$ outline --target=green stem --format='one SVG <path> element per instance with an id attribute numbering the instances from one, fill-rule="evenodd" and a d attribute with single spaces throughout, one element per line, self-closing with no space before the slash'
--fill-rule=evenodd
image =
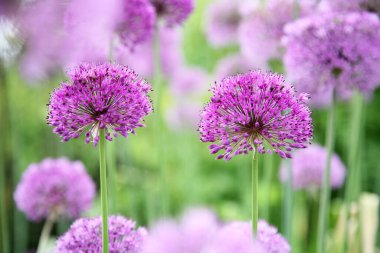
<path id="1" fill-rule="evenodd" d="M 357 200 L 359 196 L 360 190 L 360 181 L 361 177 L 359 168 L 360 166 L 360 141 L 362 137 L 363 117 L 364 106 L 364 102 L 363 95 L 356 91 L 352 99 L 352 108 L 351 127 L 350 142 L 348 154 L 348 175 L 347 182 L 345 190 L 345 207 L 344 218 L 346 226 L 345 227 L 345 232 L 344 234 L 342 252 L 347 252 L 348 248 L 348 242 L 347 244 L 348 234 L 348 211 L 352 202 Z"/>
<path id="2" fill-rule="evenodd" d="M 43 227 L 40 237 L 37 250 L 37 253 L 46 253 L 47 251 L 47 247 L 49 239 L 50 234 L 54 223 L 55 222 L 54 215 L 50 215 L 46 220 Z"/>
<path id="3" fill-rule="evenodd" d="M 274 164 L 273 166 L 274 160 L 273 162 L 274 156 L 270 155 L 266 155 L 265 158 L 264 165 L 265 163 L 264 178 L 264 182 L 265 198 L 268 200 L 263 203 L 263 208 L 262 217 L 266 219 L 267 220 L 269 220 L 270 216 L 269 205 L 270 207 L 270 198 L 271 182 L 273 175 L 273 170 Z"/>
<path id="4" fill-rule="evenodd" d="M 330 179 L 330 172 L 331 160 L 334 148 L 335 132 L 335 112 L 336 108 L 335 101 L 335 95 L 334 93 L 332 103 L 329 109 L 328 123 L 326 139 L 327 157 L 325 167 L 320 204 L 318 222 L 317 247 L 317 253 L 325 253 L 325 239 L 327 228 L 328 220 L 328 216 L 330 201 L 331 190 Z"/>
<path id="5" fill-rule="evenodd" d="M 290 243 L 291 243 L 292 233 L 292 213 L 293 201 L 292 180 L 292 167 L 290 162 L 286 160 L 287 178 L 285 185 L 285 210 L 284 215 L 285 213 L 284 226 L 284 230 L 285 236 L 289 242 Z"/>
<path id="6" fill-rule="evenodd" d="M 117 206 L 116 193 L 117 182 L 116 177 L 117 177 L 116 162 L 117 157 L 115 147 L 116 149 L 115 145 L 117 145 L 117 142 L 111 142 L 107 147 L 107 155 L 108 175 L 108 190 L 110 194 L 110 196 L 114 196 L 112 198 L 108 200 L 109 210 L 108 210 L 110 214 L 114 214 L 117 210 Z"/>
<path id="7" fill-rule="evenodd" d="M 99 150 L 100 172 L 100 183 L 101 199 L 102 221 L 102 241 L 103 245 L 102 252 L 104 253 L 108 253 L 108 220 L 107 197 L 107 180 L 106 165 L 105 140 L 106 142 L 105 135 L 105 131 L 104 129 L 100 129 L 99 138 Z"/>
<path id="8" fill-rule="evenodd" d="M 258 213 L 258 159 L 258 153 L 256 152 L 255 151 L 252 157 L 252 227 L 253 237 L 256 238 L 257 236 Z"/>

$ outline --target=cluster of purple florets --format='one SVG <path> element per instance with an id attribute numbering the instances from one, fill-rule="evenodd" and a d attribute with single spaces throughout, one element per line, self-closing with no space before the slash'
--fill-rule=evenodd
<path id="1" fill-rule="evenodd" d="M 310 111 L 304 102 L 308 99 L 306 94 L 297 95 L 292 87 L 286 83 L 281 75 L 254 71 L 244 74 L 227 77 L 212 87 L 212 95 L 210 103 L 205 106 L 199 128 L 202 142 L 216 142 L 209 147 L 213 155 L 224 149 L 222 154 L 218 155 L 217 159 L 223 158 L 229 161 L 234 155 L 247 154 L 251 150 L 255 149 L 261 154 L 274 152 L 283 158 L 291 158 L 290 151 L 295 148 L 305 148 L 312 138 L 312 128 Z"/>
<path id="2" fill-rule="evenodd" d="M 93 65 L 83 64 L 73 69 L 69 74 L 71 81 L 62 83 L 60 87 L 55 90 L 50 99 L 49 110 L 48 123 L 54 127 L 54 132 L 61 136 L 63 141 L 67 141 L 73 138 L 79 137 L 81 133 L 85 133 L 86 137 L 86 143 L 89 143 L 92 138 L 95 146 L 99 139 L 99 131 L 103 128 L 106 132 L 106 139 L 111 140 L 119 134 L 125 137 L 130 133 L 134 133 L 135 128 L 143 126 L 141 119 L 152 111 L 152 106 L 149 98 L 147 94 L 151 89 L 150 85 L 143 80 L 132 70 L 124 66 L 114 65 L 105 63 L 100 65 Z"/>
<path id="3" fill-rule="evenodd" d="M 64 235 L 58 239 L 54 253 L 66 253 L 89 252 L 102 252 L 102 222 L 100 217 L 96 218 L 82 218 L 73 223 L 69 230 Z M 144 228 L 136 228 L 136 225 L 134 221 L 127 219 L 121 216 L 111 216 L 108 218 L 109 230 L 109 253 L 137 253 L 141 252 L 141 248 L 147 233 Z"/>
<path id="4" fill-rule="evenodd" d="M 24 173 L 21 180 L 16 189 L 14 196 L 18 209 L 24 212 L 28 218 L 34 221 L 38 221 L 46 218 L 55 219 L 62 217 L 77 218 L 81 213 L 89 208 L 95 196 L 95 185 L 86 171 L 83 164 L 78 161 L 72 162 L 65 158 L 55 159 L 48 158 L 37 164 L 31 164 Z"/>
<path id="5" fill-rule="evenodd" d="M 289 78 L 293 81 L 298 89 L 309 93 L 313 96 L 320 98 L 316 103 L 322 105 L 328 103 L 331 99 L 334 90 L 338 98 L 346 99 L 350 97 L 354 89 L 358 90 L 365 94 L 370 94 L 380 83 L 380 18 L 374 14 L 363 12 L 359 12 L 347 13 L 327 12 L 300 19 L 286 26 L 284 42 L 286 46 L 286 52 L 284 60 Z"/>

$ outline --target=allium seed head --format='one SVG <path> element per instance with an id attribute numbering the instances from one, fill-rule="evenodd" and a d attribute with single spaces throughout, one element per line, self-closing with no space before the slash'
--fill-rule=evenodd
<path id="1" fill-rule="evenodd" d="M 209 146 L 212 155 L 224 150 L 222 154 L 218 155 L 216 159 L 230 160 L 234 155 L 247 154 L 251 150 L 256 149 L 260 154 L 276 152 L 281 158 L 291 158 L 290 150 L 298 148 L 305 148 L 312 138 L 312 122 L 309 110 L 305 103 L 308 96 L 304 94 L 297 95 L 292 86 L 286 83 L 281 75 L 257 71 L 253 71 L 245 74 L 230 76 L 215 84 L 211 90 L 212 94 L 211 100 L 205 107 L 203 111 L 199 129 L 202 142 L 215 142 Z"/>
<path id="2" fill-rule="evenodd" d="M 102 222 L 100 217 L 88 219 L 84 218 L 80 219 L 74 222 L 68 231 L 58 239 L 55 251 L 55 253 L 66 253 L 89 252 L 102 252 Z M 142 245 L 147 233 L 144 228 L 136 228 L 135 222 L 120 216 L 111 216 L 108 218 L 109 240 L 109 253 L 137 253 L 141 252 Z"/>
<path id="3" fill-rule="evenodd" d="M 142 119 L 152 111 L 151 103 L 147 94 L 151 89 L 150 85 L 143 80 L 132 70 L 127 67 L 114 64 L 106 64 L 101 65 L 87 64 L 80 65 L 69 72 L 70 81 L 62 83 L 53 93 L 50 100 L 49 109 L 48 123 L 54 127 L 54 132 L 62 137 L 62 141 L 67 141 L 73 138 L 77 138 L 84 132 L 86 136 L 86 143 L 89 143 L 92 138 L 95 146 L 99 139 L 99 129 L 105 129 L 106 133 L 106 139 L 110 141 L 119 134 L 126 138 L 129 133 L 134 133 L 134 129 L 143 126 Z"/>
<path id="4" fill-rule="evenodd" d="M 29 219 L 36 221 L 53 216 L 55 218 L 64 217 L 75 218 L 79 217 L 80 213 L 89 208 L 95 195 L 95 185 L 86 171 L 83 164 L 79 161 L 71 162 L 65 158 L 55 159 L 48 158 L 37 164 L 31 164 L 24 173 L 21 180 L 18 185 L 14 194 L 14 197 L 18 208 L 26 214 Z"/>

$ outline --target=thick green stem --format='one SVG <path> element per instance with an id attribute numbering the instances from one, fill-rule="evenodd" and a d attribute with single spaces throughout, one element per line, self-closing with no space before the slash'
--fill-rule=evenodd
<path id="1" fill-rule="evenodd" d="M 258 153 L 255 152 L 252 157 L 252 227 L 253 237 L 256 238 L 257 236 L 258 213 Z"/>
<path id="2" fill-rule="evenodd" d="M 317 253 L 324 253 L 326 252 L 325 248 L 326 244 L 325 239 L 327 229 L 328 219 L 328 214 L 330 206 L 331 185 L 330 184 L 330 173 L 331 159 L 333 154 L 335 138 L 335 112 L 336 108 L 335 101 L 335 96 L 334 94 L 332 103 L 329 109 L 328 124 L 327 128 L 326 143 L 327 153 L 328 151 L 325 167 L 320 203 L 318 222 L 317 247 Z"/>
<path id="3" fill-rule="evenodd" d="M 348 242 L 347 244 L 348 234 L 348 211 L 352 202 L 357 200 L 359 196 L 360 190 L 360 182 L 361 178 L 360 171 L 360 156 L 361 152 L 360 145 L 360 141 L 362 138 L 363 117 L 364 107 L 364 102 L 363 95 L 356 91 L 352 99 L 352 110 L 351 125 L 350 142 L 348 154 L 348 175 L 347 182 L 345 190 L 345 210 L 344 214 L 345 226 L 345 232 L 344 234 L 342 252 L 347 252 L 348 248 Z"/>
<path id="4" fill-rule="evenodd" d="M 283 223 L 284 225 L 284 232 L 285 236 L 289 242 L 290 243 L 291 243 L 292 233 L 292 220 L 293 209 L 292 211 L 293 204 L 293 200 L 292 179 L 292 166 L 290 162 L 286 160 L 287 178 L 285 185 L 285 210 L 284 214 L 285 218 Z"/>
<path id="5" fill-rule="evenodd" d="M 47 253 L 47 247 L 50 235 L 54 222 L 55 222 L 54 215 L 52 215 L 48 217 L 45 222 L 40 236 L 37 251 L 37 253 Z"/>
<path id="6" fill-rule="evenodd" d="M 101 199 L 102 221 L 102 241 L 103 245 L 102 250 L 103 253 L 108 253 L 108 220 L 107 197 L 107 178 L 106 165 L 105 140 L 106 142 L 105 135 L 105 130 L 101 128 L 99 135 L 99 150 L 100 172 L 100 183 Z"/>
<path id="7" fill-rule="evenodd" d="M 273 175 L 273 170 L 274 164 L 273 166 L 274 160 L 274 156 L 270 155 L 266 155 L 265 158 L 264 162 L 265 166 L 264 175 L 264 185 L 263 189 L 265 190 L 265 198 L 267 201 L 262 205 L 263 209 L 262 214 L 261 214 L 264 219 L 269 220 L 270 216 L 269 205 L 270 207 L 270 198 L 271 182 Z"/>

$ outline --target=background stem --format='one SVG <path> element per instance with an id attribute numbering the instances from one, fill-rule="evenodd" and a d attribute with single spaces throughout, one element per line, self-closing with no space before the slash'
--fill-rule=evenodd
<path id="1" fill-rule="evenodd" d="M 53 215 L 50 215 L 46 220 L 43 227 L 40 237 L 37 250 L 37 253 L 47 253 L 46 251 L 49 239 L 50 234 L 55 220 L 53 217 Z"/>
<path id="2" fill-rule="evenodd" d="M 290 244 L 291 244 L 292 234 L 292 225 L 293 203 L 292 176 L 292 167 L 291 162 L 287 160 L 288 161 L 285 161 L 286 165 L 287 175 L 287 179 L 285 185 L 285 207 L 284 216 L 285 218 L 283 223 L 284 225 L 284 234 Z"/>
<path id="3" fill-rule="evenodd" d="M 107 177 L 106 168 L 105 145 L 105 131 L 104 129 L 100 129 L 99 138 L 99 150 L 100 172 L 100 183 L 101 199 L 102 221 L 102 241 L 103 245 L 102 252 L 104 253 L 108 253 L 108 220 L 107 197 Z"/>
<path id="4" fill-rule="evenodd" d="M 329 217 L 328 216 L 330 205 L 331 186 L 330 181 L 330 174 L 331 160 L 334 148 L 335 132 L 335 112 L 336 108 L 335 101 L 335 95 L 334 93 L 332 103 L 329 109 L 328 122 L 326 140 L 327 155 L 325 168 L 322 189 L 320 202 L 318 222 L 317 247 L 317 253 L 324 253 L 326 252 L 325 248 L 326 244 L 325 240 L 327 229 L 328 221 Z"/>

